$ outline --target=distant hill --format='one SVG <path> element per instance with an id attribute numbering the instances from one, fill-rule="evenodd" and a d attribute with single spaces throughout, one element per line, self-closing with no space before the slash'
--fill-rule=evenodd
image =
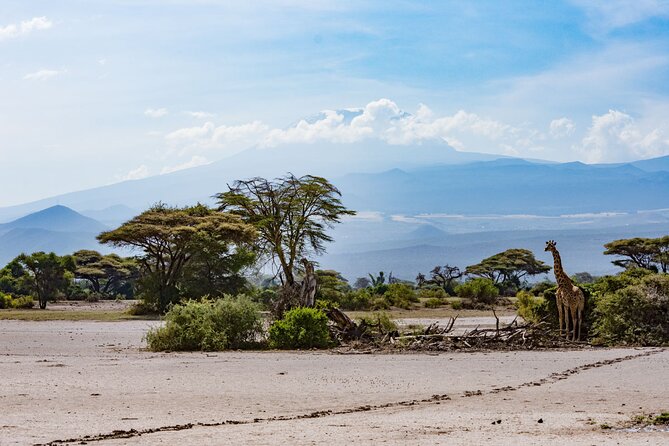
<path id="1" fill-rule="evenodd" d="M 440 165 L 412 170 L 392 170 L 380 173 L 350 174 L 334 181 L 343 193 L 344 202 L 353 209 L 381 211 L 390 214 L 453 213 L 473 215 L 479 214 L 524 214 L 555 215 L 579 213 L 669 208 L 669 171 L 647 172 L 629 164 L 608 167 L 587 165 L 582 163 L 542 164 L 516 159 L 504 159 L 485 162 L 477 162 L 460 165 Z"/>
<path id="2" fill-rule="evenodd" d="M 12 229 L 42 229 L 54 231 L 71 232 L 92 232 L 99 233 L 109 228 L 105 225 L 91 218 L 85 216 L 67 207 L 61 205 L 57 205 L 25 216 L 4 224 L 0 224 L 0 232 L 5 232 Z"/>
<path id="3" fill-rule="evenodd" d="M 333 253 L 329 253 L 319 259 L 320 267 L 340 271 L 350 282 L 371 272 L 383 271 L 388 272 L 392 271 L 394 276 L 404 279 L 413 280 L 419 272 L 428 273 L 434 266 L 448 264 L 464 268 L 496 253 L 512 248 L 529 248 L 537 258 L 552 266 L 552 257 L 544 251 L 545 241 L 549 239 L 557 240 L 565 269 L 570 274 L 586 271 L 598 275 L 614 273 L 621 270 L 610 263 L 615 257 L 603 255 L 603 245 L 613 240 L 632 237 L 656 237 L 668 234 L 668 228 L 664 223 L 639 227 L 625 227 L 585 230 L 541 230 L 499 231 L 458 234 L 449 234 L 439 239 L 433 239 L 427 243 L 399 241 L 395 244 L 389 243 L 387 248 L 365 251 L 347 251 L 340 249 Z M 552 271 L 547 276 L 552 280 Z"/>
<path id="4" fill-rule="evenodd" d="M 31 253 L 37 251 L 54 252 L 61 255 L 68 254 L 80 249 L 95 249 L 109 252 L 98 244 L 95 238 L 100 232 L 108 229 L 108 227 L 93 219 L 84 216 L 64 206 L 57 205 L 31 214 L 0 226 L 0 265 L 3 265 L 21 253 Z"/>

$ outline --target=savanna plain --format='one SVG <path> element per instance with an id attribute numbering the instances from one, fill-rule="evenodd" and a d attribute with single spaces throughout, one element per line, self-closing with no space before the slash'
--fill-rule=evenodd
<path id="1" fill-rule="evenodd" d="M 0 374 L 3 378 L 0 444 L 344 444 L 348 443 L 423 444 L 652 444 L 667 444 L 667 432 L 650 427 L 635 427 L 634 419 L 666 409 L 669 390 L 664 384 L 669 363 L 669 352 L 659 348 L 591 348 L 563 350 L 345 354 L 339 351 L 302 351 L 153 353 L 146 348 L 145 332 L 162 322 L 148 320 L 80 321 L 61 314 L 73 309 L 52 304 L 53 321 L 0 320 Z M 119 314 L 118 303 L 106 302 L 77 308 L 76 313 Z M 494 319 L 460 317 L 455 328 L 466 329 L 470 324 L 494 326 Z"/>

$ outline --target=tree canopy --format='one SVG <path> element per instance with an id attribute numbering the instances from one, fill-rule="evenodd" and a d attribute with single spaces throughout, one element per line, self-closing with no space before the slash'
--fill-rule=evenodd
<path id="1" fill-rule="evenodd" d="M 506 284 L 519 285 L 522 278 L 528 275 L 534 275 L 548 272 L 551 268 L 543 262 L 535 258 L 532 252 L 526 249 L 510 249 L 494 255 L 483 260 L 477 264 L 468 266 L 465 271 L 466 274 L 490 279 L 497 285 Z"/>
<path id="2" fill-rule="evenodd" d="M 101 233 L 98 237 L 99 242 L 118 247 L 130 247 L 142 249 L 144 255 L 138 258 L 144 274 L 143 282 L 144 292 L 156 293 L 158 310 L 164 311 L 170 303 L 176 302 L 179 298 L 179 288 L 184 268 L 201 249 L 203 243 L 215 243 L 223 245 L 252 243 L 257 233 L 254 228 L 235 215 L 215 211 L 201 204 L 190 207 L 178 208 L 157 204 L 114 230 Z"/>
<path id="3" fill-rule="evenodd" d="M 245 222 L 254 226 L 258 230 L 257 248 L 260 253 L 273 260 L 280 272 L 280 277 L 284 286 L 293 287 L 296 281 L 296 273 L 300 260 L 312 253 L 317 255 L 325 252 L 325 244 L 333 239 L 325 232 L 346 215 L 354 215 L 353 211 L 346 209 L 341 202 L 339 190 L 324 178 L 308 175 L 299 177 L 289 174 L 273 181 L 262 178 L 236 181 L 227 191 L 216 195 L 221 210 L 240 216 Z"/>
<path id="4" fill-rule="evenodd" d="M 55 299 L 58 293 L 64 291 L 71 279 L 71 273 L 75 267 L 72 256 L 58 256 L 54 253 L 36 252 L 29 255 L 22 254 L 16 258 L 17 265 L 21 267 L 24 273 L 25 284 L 38 296 L 40 309 L 45 309 L 48 301 Z M 70 277 L 67 276 L 69 271 Z"/>
<path id="5" fill-rule="evenodd" d="M 136 260 L 132 258 L 123 258 L 116 254 L 103 255 L 94 250 L 81 250 L 74 253 L 73 257 L 76 267 L 74 271 L 75 278 L 87 281 L 90 285 L 90 289 L 95 293 L 110 296 L 118 294 L 127 294 L 130 290 L 127 289 L 130 281 L 137 278 L 138 272 L 138 265 Z"/>
<path id="6" fill-rule="evenodd" d="M 613 264 L 627 269 L 635 267 L 647 269 L 655 271 L 669 272 L 669 235 L 658 238 L 640 238 L 622 239 L 613 241 L 604 245 L 606 249 L 604 255 L 616 255 L 624 258 L 611 261 Z"/>

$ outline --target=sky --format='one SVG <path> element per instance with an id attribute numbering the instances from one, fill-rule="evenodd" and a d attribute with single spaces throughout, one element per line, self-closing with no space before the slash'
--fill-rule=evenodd
<path id="1" fill-rule="evenodd" d="M 219 160 L 255 145 L 274 150 L 293 142 L 348 141 L 375 138 L 407 147 L 407 160 L 421 140 L 443 139 L 456 149 L 557 161 L 620 162 L 669 155 L 669 0 L 603 1 L 373 1 L 269 0 L 241 1 L 193 0 L 42 0 L 3 0 L 0 16 L 0 179 L 0 206 L 13 205 L 61 193 L 162 174 Z"/>

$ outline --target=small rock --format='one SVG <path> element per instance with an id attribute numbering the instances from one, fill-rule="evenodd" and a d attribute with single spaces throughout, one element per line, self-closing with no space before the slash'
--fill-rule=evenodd
<path id="1" fill-rule="evenodd" d="M 541 418 L 538 420 L 537 421 L 538 423 L 542 423 L 545 421 Z"/>

